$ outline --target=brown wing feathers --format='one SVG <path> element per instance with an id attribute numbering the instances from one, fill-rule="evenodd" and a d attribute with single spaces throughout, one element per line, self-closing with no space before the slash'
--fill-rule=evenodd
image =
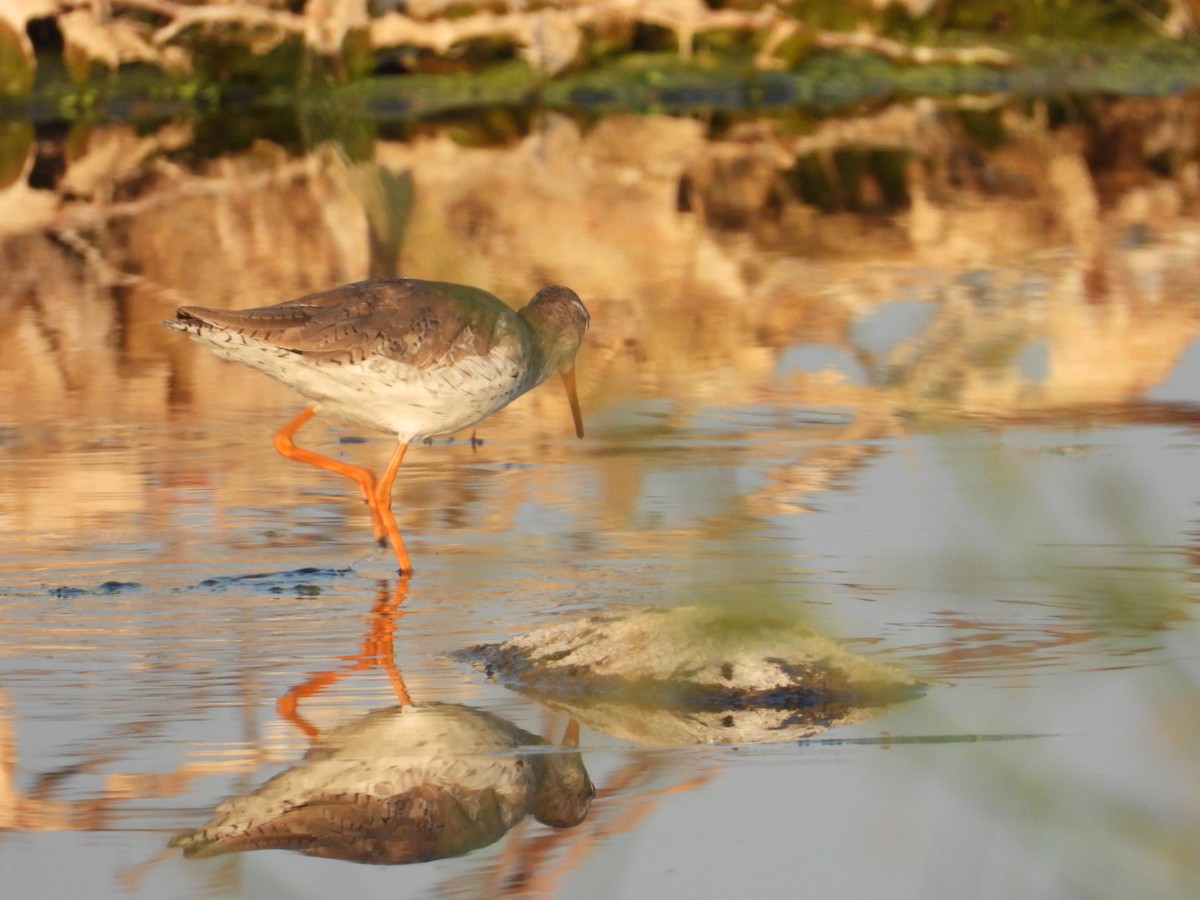
<path id="1" fill-rule="evenodd" d="M 437 362 L 450 363 L 470 355 L 487 355 L 494 321 L 473 323 L 469 308 L 444 297 L 430 297 L 404 283 L 376 283 L 368 282 L 311 295 L 268 307 L 242 310 L 217 310 L 186 306 L 177 311 L 181 320 L 192 319 L 322 361 L 348 363 L 379 355 L 422 368 Z"/>

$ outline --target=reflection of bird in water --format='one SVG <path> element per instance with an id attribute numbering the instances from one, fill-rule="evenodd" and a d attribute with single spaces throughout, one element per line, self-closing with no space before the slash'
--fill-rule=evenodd
<path id="1" fill-rule="evenodd" d="M 577 826 L 585 817 L 595 792 L 578 753 L 531 749 L 548 743 L 494 715 L 455 704 L 428 703 L 377 709 L 358 721 L 329 730 L 298 764 L 274 777 L 252 794 L 232 798 L 219 806 L 212 821 L 171 841 L 191 858 L 260 849 L 292 849 L 313 856 L 386 864 L 419 862 L 460 855 L 495 842 L 530 812 L 541 823 L 560 828 Z"/>
<path id="2" fill-rule="evenodd" d="M 390 597 L 383 590 L 371 613 L 361 652 L 339 671 L 319 671 L 279 699 L 279 714 L 306 734 L 314 742 L 302 761 L 249 794 L 225 801 L 206 825 L 176 837 L 171 843 L 191 857 L 261 849 L 290 849 L 316 856 L 385 864 L 420 862 L 462 854 L 495 842 L 528 814 L 553 828 L 574 828 L 586 818 L 595 791 L 577 751 L 552 749 L 548 742 L 495 715 L 457 704 L 413 703 L 393 655 L 394 627 L 408 589 L 406 579 L 400 579 Z M 378 709 L 351 723 L 322 732 L 298 712 L 298 702 L 323 690 L 348 672 L 379 667 L 387 674 L 400 705 Z M 571 722 L 562 742 L 566 748 L 578 747 L 578 724 Z"/>
<path id="3" fill-rule="evenodd" d="M 409 279 L 363 281 L 267 307 L 234 311 L 183 306 L 165 325 L 207 345 L 220 356 L 252 366 L 296 389 L 314 402 L 275 435 L 275 446 L 283 455 L 345 475 L 357 482 L 370 508 L 376 539 L 389 539 L 403 573 L 412 567 L 391 509 L 391 485 L 410 441 L 457 432 L 491 415 L 557 371 L 563 377 L 579 437 L 584 432 L 574 384 L 574 359 L 591 318 L 576 293 L 562 286 L 543 287 L 518 313 L 486 291 L 466 286 Z M 397 436 L 399 442 L 379 480 L 371 471 L 294 446 L 293 434 L 320 409 Z"/>

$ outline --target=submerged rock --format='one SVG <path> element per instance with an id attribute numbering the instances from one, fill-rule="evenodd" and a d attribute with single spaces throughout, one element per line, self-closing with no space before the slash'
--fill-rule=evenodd
<path id="1" fill-rule="evenodd" d="M 629 608 L 595 614 L 576 621 L 542 628 L 499 644 L 474 646 L 457 654 L 508 686 L 566 711 L 591 728 L 645 745 L 770 742 L 799 739 L 837 725 L 866 720 L 923 692 L 923 684 L 898 669 L 854 653 L 787 615 L 692 606 L 676 608 Z"/>

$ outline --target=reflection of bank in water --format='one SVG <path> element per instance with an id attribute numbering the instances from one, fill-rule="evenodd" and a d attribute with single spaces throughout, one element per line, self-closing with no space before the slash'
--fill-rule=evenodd
<path id="1" fill-rule="evenodd" d="M 492 844 L 530 813 L 541 823 L 562 829 L 578 825 L 586 816 L 595 792 L 577 752 L 541 750 L 548 742 L 494 715 L 457 704 L 428 703 L 377 709 L 360 719 L 327 732 L 298 764 L 275 776 L 255 792 L 224 801 L 208 823 L 171 841 L 191 858 L 262 849 L 291 849 L 313 856 L 383 864 L 423 862 L 458 855 Z"/>
<path id="2" fill-rule="evenodd" d="M 584 619 L 540 629 L 501 644 L 477 646 L 459 654 L 517 690 L 566 711 L 584 725 L 646 746 L 787 741 L 805 737 L 834 726 L 864 721 L 924 692 L 921 683 L 897 669 L 851 652 L 787 615 L 694 606 L 675 608 L 629 608 L 595 614 Z"/>

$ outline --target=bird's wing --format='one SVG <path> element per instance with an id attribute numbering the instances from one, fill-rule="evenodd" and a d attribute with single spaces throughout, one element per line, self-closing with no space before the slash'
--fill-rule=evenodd
<path id="1" fill-rule="evenodd" d="M 179 311 L 180 318 L 190 318 L 321 361 L 335 363 L 358 363 L 370 357 L 382 357 L 422 368 L 439 364 L 451 364 L 470 356 L 486 356 L 493 350 L 521 340 L 521 321 L 507 306 L 489 293 L 468 287 L 409 280 L 364 281 L 258 309 L 219 310 L 185 307 Z"/>

